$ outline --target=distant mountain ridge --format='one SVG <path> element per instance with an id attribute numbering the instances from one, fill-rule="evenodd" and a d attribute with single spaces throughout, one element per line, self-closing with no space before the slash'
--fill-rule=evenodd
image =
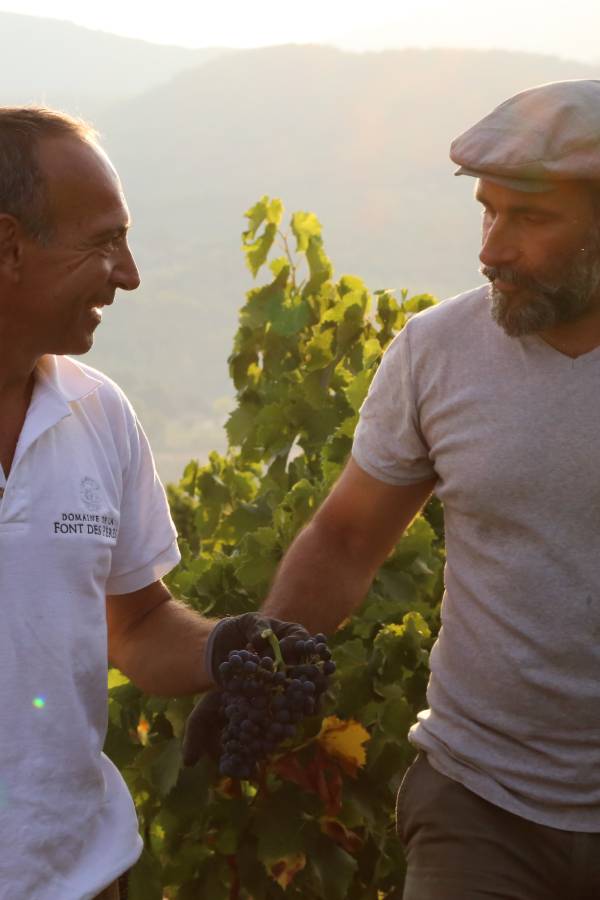
<path id="1" fill-rule="evenodd" d="M 5 12 L 0 12 L 0 55 L 4 72 L 11 75 L 2 79 L 0 86 L 0 104 L 6 105 L 36 102 L 68 108 L 78 114 L 101 108 L 119 99 L 145 92 L 167 81 L 185 69 L 194 68 L 206 61 L 229 51 L 219 48 L 197 50 L 174 46 L 160 45 L 89 29 L 66 21 Z"/>

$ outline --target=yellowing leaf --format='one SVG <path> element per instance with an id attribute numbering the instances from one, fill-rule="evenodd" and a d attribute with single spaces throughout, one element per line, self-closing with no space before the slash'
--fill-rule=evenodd
<path id="1" fill-rule="evenodd" d="M 108 688 L 109 690 L 116 687 L 129 683 L 129 679 L 124 675 L 116 668 L 110 668 L 108 672 Z"/>
<path id="2" fill-rule="evenodd" d="M 142 716 L 139 721 L 137 727 L 137 733 L 140 743 L 145 746 L 148 742 L 148 738 L 149 724 L 147 720 Z"/>
<path id="3" fill-rule="evenodd" d="M 352 720 L 342 720 L 335 716 L 331 716 L 324 719 L 318 740 L 329 755 L 334 757 L 342 763 L 343 767 L 349 774 L 353 775 L 366 763 L 366 752 L 363 745 L 371 738 L 368 732 L 359 722 Z"/>
<path id="4" fill-rule="evenodd" d="M 304 853 L 300 852 L 288 855 L 277 860 L 270 860 L 266 865 L 268 871 L 271 877 L 285 890 L 290 884 L 294 878 L 306 865 L 306 857 Z"/>

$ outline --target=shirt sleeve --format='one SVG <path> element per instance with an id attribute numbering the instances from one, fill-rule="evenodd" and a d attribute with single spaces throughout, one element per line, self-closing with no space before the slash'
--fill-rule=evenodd
<path id="1" fill-rule="evenodd" d="M 436 476 L 427 445 L 420 430 L 413 382 L 411 376 L 411 361 L 408 325 L 393 340 L 385 352 L 360 411 L 359 422 L 354 435 L 352 455 L 357 464 L 368 474 L 383 482 L 400 485 L 416 483 Z"/>
<path id="2" fill-rule="evenodd" d="M 161 578 L 177 565 L 181 558 L 177 543 L 177 532 L 171 516 L 165 491 L 156 471 L 150 445 L 141 425 L 132 411 L 133 419 L 129 429 L 129 456 L 124 475 L 118 539 L 113 551 L 110 576 L 107 581 L 106 589 L 109 594 L 129 593 L 145 587 Z"/>

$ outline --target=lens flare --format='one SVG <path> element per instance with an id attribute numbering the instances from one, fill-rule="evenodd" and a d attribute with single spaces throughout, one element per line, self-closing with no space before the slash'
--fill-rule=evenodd
<path id="1" fill-rule="evenodd" d="M 44 697 L 39 696 L 33 699 L 33 706 L 38 709 L 41 709 L 45 707 L 46 703 L 46 701 Z"/>

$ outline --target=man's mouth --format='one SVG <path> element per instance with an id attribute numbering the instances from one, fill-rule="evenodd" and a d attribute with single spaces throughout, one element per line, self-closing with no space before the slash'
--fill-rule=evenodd
<path id="1" fill-rule="evenodd" d="M 497 268 L 482 266 L 480 271 L 490 282 L 494 290 L 504 295 L 508 296 L 525 291 L 534 293 L 553 290 L 550 285 L 546 285 L 527 275 L 518 273 L 513 270 L 505 268 Z"/>
<path id="2" fill-rule="evenodd" d="M 104 306 L 108 306 L 112 305 L 114 298 L 98 303 L 91 305 L 91 310 L 95 313 L 101 318 L 102 316 L 102 310 Z"/>
<path id="3" fill-rule="evenodd" d="M 519 291 L 521 288 L 513 283 L 509 282 L 505 282 L 499 279 L 495 279 L 491 282 L 494 289 L 506 295 L 510 295 Z"/>
<path id="4" fill-rule="evenodd" d="M 89 307 L 91 314 L 98 324 L 102 321 L 103 311 L 103 307 L 113 304 L 113 299 L 108 300 L 101 303 L 97 303 Z"/>

